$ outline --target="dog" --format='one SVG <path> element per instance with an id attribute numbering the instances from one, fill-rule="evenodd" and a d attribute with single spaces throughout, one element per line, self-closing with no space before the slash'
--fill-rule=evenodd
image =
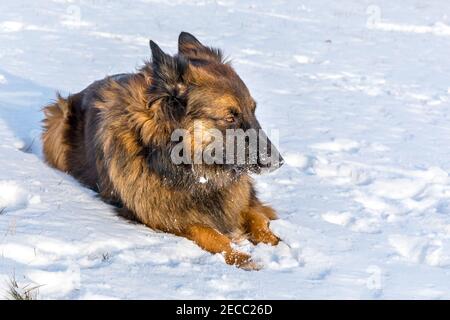
<path id="1" fill-rule="evenodd" d="M 121 215 L 144 224 L 152 229 L 174 234 L 191 240 L 211 254 L 222 254 L 226 263 L 248 270 L 260 268 L 249 255 L 233 248 L 232 242 L 246 238 L 254 244 L 262 243 L 277 245 L 280 240 L 269 228 L 269 221 L 277 218 L 276 212 L 258 199 L 250 174 L 278 169 L 283 163 L 282 157 L 268 139 L 265 154 L 258 148 L 254 152 L 245 147 L 245 161 L 239 164 L 219 163 L 173 163 L 172 152 L 177 145 L 185 146 L 183 160 L 192 160 L 193 155 L 205 150 L 210 137 L 195 140 L 195 129 L 199 127 L 205 132 L 210 129 L 223 133 L 233 129 L 262 131 L 255 114 L 256 103 L 245 84 L 226 60 L 220 50 L 204 45 L 190 33 L 182 32 L 178 39 L 178 54 L 172 56 L 165 53 L 155 42 L 150 41 L 152 58 L 134 73 L 114 75 L 95 82 L 82 91 L 64 98 L 58 94 L 55 102 L 43 108 L 44 113 L 42 141 L 45 160 L 51 166 L 73 176 L 84 185 L 99 193 L 103 200 L 116 206 Z M 173 142 L 173 132 L 179 129 L 194 136 Z M 278 156 L 267 162 L 267 149 Z M 252 157 L 255 161 L 247 161 Z"/>

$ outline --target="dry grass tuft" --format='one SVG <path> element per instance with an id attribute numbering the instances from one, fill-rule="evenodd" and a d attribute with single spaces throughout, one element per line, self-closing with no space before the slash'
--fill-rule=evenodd
<path id="1" fill-rule="evenodd" d="M 10 300 L 37 300 L 38 294 L 38 288 L 41 286 L 32 286 L 28 285 L 21 287 L 18 284 L 15 278 L 13 277 L 14 278 L 10 278 L 9 284 L 8 297 L 6 297 Z"/>

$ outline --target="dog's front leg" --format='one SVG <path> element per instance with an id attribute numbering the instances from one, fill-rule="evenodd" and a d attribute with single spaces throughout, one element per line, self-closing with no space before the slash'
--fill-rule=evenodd
<path id="1" fill-rule="evenodd" d="M 246 270 L 258 270 L 259 268 L 256 263 L 253 262 L 250 255 L 237 251 L 232 248 L 230 239 L 226 236 L 215 229 L 207 226 L 196 224 L 188 227 L 183 235 L 187 238 L 193 241 L 203 249 L 211 253 L 215 254 L 219 253 L 223 255 L 227 264 L 233 265 Z"/>
<path id="2" fill-rule="evenodd" d="M 279 243 L 280 239 L 270 230 L 269 226 L 270 220 L 273 220 L 277 218 L 275 211 L 271 208 L 258 203 L 254 204 L 256 205 L 250 207 L 249 209 L 242 213 L 245 223 L 245 229 L 249 236 L 249 239 L 253 244 L 264 243 L 272 245 L 276 245 Z"/>

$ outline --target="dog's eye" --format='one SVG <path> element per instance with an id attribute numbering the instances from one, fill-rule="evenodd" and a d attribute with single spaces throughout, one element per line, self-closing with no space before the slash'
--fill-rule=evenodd
<path id="1" fill-rule="evenodd" d="M 230 123 L 234 123 L 236 121 L 236 117 L 233 115 L 229 115 L 225 118 L 226 122 Z"/>

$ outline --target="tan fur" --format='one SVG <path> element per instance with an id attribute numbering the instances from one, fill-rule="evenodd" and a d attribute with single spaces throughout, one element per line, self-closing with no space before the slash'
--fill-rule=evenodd
<path id="1" fill-rule="evenodd" d="M 256 270 L 260 267 L 252 261 L 250 255 L 237 251 L 231 247 L 231 243 L 230 239 L 216 230 L 202 225 L 192 225 L 183 235 L 198 244 L 203 249 L 212 253 L 219 253 L 223 254 L 225 261 L 229 264 L 235 265 L 246 270 Z"/>
<path id="2" fill-rule="evenodd" d="M 246 173 L 236 174 L 219 166 L 192 165 L 188 170 L 171 165 L 163 151 L 168 146 L 173 129 L 182 128 L 192 132 L 196 120 L 206 129 L 226 126 L 227 122 L 221 120 L 234 111 L 253 117 L 255 104 L 246 87 L 229 65 L 223 64 L 210 51 L 195 51 L 196 60 L 206 54 L 208 63 L 203 67 L 190 66 L 186 78 L 195 81 L 195 90 L 187 88 L 187 84 L 178 84 L 173 89 L 181 96 L 189 94 L 186 114 L 180 119 L 168 113 L 166 101 L 149 90 L 155 81 L 154 69 L 149 63 L 136 74 L 127 75 L 125 79 L 111 77 L 93 84 L 81 92 L 66 99 L 59 97 L 55 103 L 44 108 L 45 116 L 43 138 L 45 160 L 51 165 L 74 176 L 87 186 L 99 192 L 105 201 L 118 205 L 122 214 L 128 218 L 139 221 L 151 228 L 187 237 L 209 252 L 223 254 L 226 262 L 245 268 L 257 268 L 248 255 L 232 249 L 230 241 L 240 239 L 246 235 L 254 243 L 262 242 L 276 245 L 279 239 L 268 228 L 269 220 L 277 218 L 275 212 L 269 207 L 262 205 L 255 195 L 252 178 Z M 185 43 L 186 55 L 194 48 Z M 202 177 L 209 182 L 202 184 L 197 181 Z M 205 141 L 194 148 L 203 149 Z M 213 123 L 212 118 L 220 119 Z"/>
<path id="3" fill-rule="evenodd" d="M 65 120 L 69 111 L 68 106 L 68 101 L 64 99 L 58 94 L 56 102 L 47 106 L 43 110 L 45 115 L 44 126 L 44 132 L 42 137 L 44 148 L 43 150 L 45 158 L 50 165 L 62 171 L 67 171 L 67 168 L 65 156 L 68 146 L 64 141 L 64 135 L 66 130 L 70 129 Z"/>

